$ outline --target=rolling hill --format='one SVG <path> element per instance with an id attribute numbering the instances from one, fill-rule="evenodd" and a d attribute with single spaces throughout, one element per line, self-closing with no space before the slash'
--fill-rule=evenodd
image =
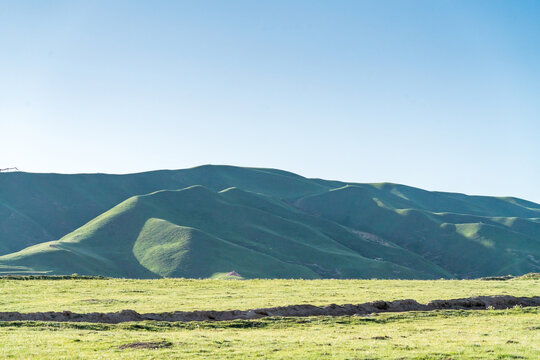
<path id="1" fill-rule="evenodd" d="M 516 198 L 501 198 L 428 191 L 396 184 L 357 184 L 306 178 L 280 170 L 208 165 L 184 170 L 167 170 L 125 175 L 90 174 L 64 175 L 60 174 L 0 173 L 0 255 L 0 273 L 81 274 L 136 278 L 179 277 L 216 277 L 234 269 L 246 278 L 460 278 L 512 274 L 517 275 L 540 270 L 540 205 Z"/>
<path id="2" fill-rule="evenodd" d="M 94 174 L 77 174 L 73 175 L 53 174 L 40 174 L 17 172 L 0 174 L 0 255 L 20 250 L 28 246 L 51 240 L 56 240 L 83 225 L 90 220 L 130 197 L 160 190 L 175 190 L 194 185 L 201 185 L 217 191 L 230 187 L 238 187 L 251 192 L 261 193 L 279 198 L 293 198 L 326 190 L 330 188 L 288 172 L 265 169 L 254 169 L 226 166 L 202 166 L 196 168 L 172 171 L 166 170 L 124 175 Z"/>

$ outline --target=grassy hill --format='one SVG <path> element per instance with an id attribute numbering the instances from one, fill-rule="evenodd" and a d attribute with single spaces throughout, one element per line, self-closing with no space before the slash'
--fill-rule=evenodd
<path id="1" fill-rule="evenodd" d="M 347 186 L 323 193 L 302 198 L 295 202 L 296 206 L 311 214 L 330 219 L 345 226 L 375 234 L 417 254 L 447 270 L 458 277 L 479 277 L 487 273 L 496 275 L 509 274 L 521 274 L 540 270 L 540 223 L 538 217 L 518 219 L 515 215 L 538 216 L 538 208 L 521 206 L 513 199 L 457 196 L 457 194 L 433 193 L 401 186 L 384 184 L 385 185 L 357 185 Z"/>
<path id="2" fill-rule="evenodd" d="M 0 173 L 0 255 L 20 250 L 28 246 L 60 238 L 130 197 L 160 190 L 175 190 L 194 185 L 200 185 L 218 191 L 231 187 L 237 187 L 257 193 L 261 193 L 279 198 L 293 198 L 326 190 L 330 188 L 285 171 L 224 166 L 202 166 L 196 168 L 181 170 L 166 170 L 124 175 L 92 174 L 39 174 L 19 172 L 7 173 Z"/>
<path id="3" fill-rule="evenodd" d="M 0 273 L 82 274 L 140 278 L 169 277 L 217 277 L 236 269 L 243 277 L 306 278 L 463 278 L 536 272 L 540 271 L 540 205 L 516 198 L 501 198 L 428 191 L 396 184 L 353 184 L 306 178 L 282 170 L 213 166 L 202 166 L 184 170 L 167 170 L 125 175 L 87 174 L 72 175 L 16 173 L 0 174 L 0 255 Z"/>
<path id="4" fill-rule="evenodd" d="M 46 242 L 0 258 L 3 266 L 25 266 L 32 272 L 73 273 L 128 277 L 211 277 L 234 269 L 244 277 L 287 278 L 308 278 L 331 277 L 360 278 L 380 277 L 401 278 L 436 278 L 450 276 L 447 272 L 416 255 L 393 244 L 382 244 L 370 241 L 340 225 L 300 213 L 286 204 L 270 200 L 263 196 L 231 188 L 218 193 L 201 186 L 194 186 L 174 191 L 166 190 L 130 198 L 58 241 Z"/>

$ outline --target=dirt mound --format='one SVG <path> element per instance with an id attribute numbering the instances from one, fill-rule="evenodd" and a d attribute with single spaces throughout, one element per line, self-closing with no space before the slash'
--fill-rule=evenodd
<path id="1" fill-rule="evenodd" d="M 240 319 L 256 319 L 269 316 L 300 317 L 311 316 L 335 316 L 368 315 L 373 313 L 419 311 L 428 311 L 450 309 L 482 310 L 491 309 L 505 309 L 517 306 L 527 307 L 540 306 L 540 297 L 482 296 L 477 297 L 447 300 L 435 300 L 423 305 L 413 300 L 377 301 L 360 304 L 331 305 L 320 307 L 312 305 L 296 305 L 246 310 L 208 311 L 183 311 L 141 314 L 132 310 L 124 310 L 112 313 L 73 313 L 69 311 L 57 312 L 40 312 L 30 313 L 8 312 L 0 312 L 0 321 L 45 321 L 70 322 L 116 323 L 147 320 L 180 322 L 193 321 L 220 321 Z"/>
<path id="2" fill-rule="evenodd" d="M 376 336 L 371 338 L 371 339 L 376 340 L 387 340 L 392 338 L 390 337 L 385 335 L 383 336 Z"/>
<path id="3" fill-rule="evenodd" d="M 136 342 L 122 345 L 117 348 L 121 349 L 154 349 L 170 347 L 172 346 L 172 343 L 167 341 L 163 341 L 159 342 Z"/>

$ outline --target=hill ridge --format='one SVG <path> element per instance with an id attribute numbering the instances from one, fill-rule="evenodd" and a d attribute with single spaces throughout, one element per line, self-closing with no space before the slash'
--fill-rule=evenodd
<path id="1" fill-rule="evenodd" d="M 94 275 L 143 277 L 160 276 L 137 263 L 133 253 L 133 245 L 149 218 L 158 218 L 177 226 L 191 227 L 207 234 L 292 264 L 309 267 L 309 271 L 290 269 L 294 273 L 318 277 L 452 277 L 463 278 L 512 274 L 519 275 L 540 270 L 540 205 L 519 198 L 474 196 L 456 193 L 435 192 L 393 183 L 366 184 L 312 179 L 278 169 L 249 168 L 221 165 L 204 165 L 184 170 L 161 170 L 124 175 L 92 174 L 73 175 L 16 173 L 0 174 L 0 256 L 0 273 L 26 272 L 64 274 L 69 271 Z M 288 276 L 283 272 L 278 274 L 272 269 L 252 271 L 250 276 Z M 219 262 L 219 253 L 210 258 L 201 253 L 197 267 L 206 262 Z M 193 235 L 202 242 L 223 246 L 201 235 Z M 227 260 L 232 268 L 243 257 L 238 255 L 236 260 Z M 158 234 L 162 229 L 156 225 L 151 230 Z M 162 257 L 175 257 L 170 253 L 160 253 Z M 200 276 L 214 276 L 201 271 Z"/>

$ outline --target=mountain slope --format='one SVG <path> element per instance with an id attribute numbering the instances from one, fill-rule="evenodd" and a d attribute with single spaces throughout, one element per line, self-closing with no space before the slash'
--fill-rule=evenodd
<path id="1" fill-rule="evenodd" d="M 457 277 L 478 277 L 488 274 L 525 273 L 540 270 L 540 224 L 534 219 L 520 219 L 519 223 L 513 218 L 489 217 L 468 214 L 479 214 L 483 203 L 495 205 L 485 212 L 491 215 L 516 214 L 536 215 L 535 210 L 522 208 L 498 199 L 486 200 L 481 197 L 472 200 L 465 198 L 455 202 L 453 197 L 447 202 L 448 195 L 444 193 L 429 193 L 429 196 L 418 199 L 413 203 L 410 199 L 410 193 L 398 192 L 381 187 L 368 185 L 353 185 L 299 199 L 295 203 L 297 207 L 311 214 L 330 219 L 345 226 L 375 234 L 417 254 L 449 271 Z M 461 211 L 463 214 L 437 213 L 432 211 Z M 414 189 L 415 195 L 422 190 Z"/>
<path id="2" fill-rule="evenodd" d="M 6 272 L 10 267 L 25 266 L 37 272 L 68 273 L 72 272 L 96 275 L 135 277 L 179 276 L 184 277 L 208 277 L 234 270 L 247 277 L 309 278 L 324 277 L 370 277 L 435 278 L 449 276 L 444 270 L 393 244 L 382 244 L 370 241 L 337 224 L 300 213 L 286 204 L 234 188 L 217 193 L 200 186 L 196 186 L 176 191 L 161 191 L 128 199 L 60 240 L 37 245 L 16 253 L 0 257 L 0 263 Z"/>
<path id="3" fill-rule="evenodd" d="M 201 166 L 196 168 L 181 170 L 165 170 L 126 175 L 84 174 L 67 175 L 59 174 L 36 174 L 19 172 L 9 173 L 0 173 L 0 255 L 20 250 L 28 246 L 51 240 L 56 240 L 83 225 L 90 220 L 130 197 L 166 189 L 174 190 L 193 185 L 201 185 L 217 191 L 236 186 L 248 191 L 269 195 L 279 198 L 292 198 L 327 190 L 328 188 L 294 174 L 283 171 L 225 166 Z"/>
<path id="4" fill-rule="evenodd" d="M 0 273 L 74 273 L 148 278 L 164 276 L 206 277 L 233 269 L 248 277 L 393 277 L 416 278 L 449 277 L 463 278 L 540 271 L 540 205 L 520 199 L 490 197 L 428 191 L 398 184 L 357 184 L 306 178 L 281 170 L 208 165 L 184 170 L 167 170 L 124 175 L 86 174 L 72 175 L 15 173 L 0 173 L 0 256 Z"/>

